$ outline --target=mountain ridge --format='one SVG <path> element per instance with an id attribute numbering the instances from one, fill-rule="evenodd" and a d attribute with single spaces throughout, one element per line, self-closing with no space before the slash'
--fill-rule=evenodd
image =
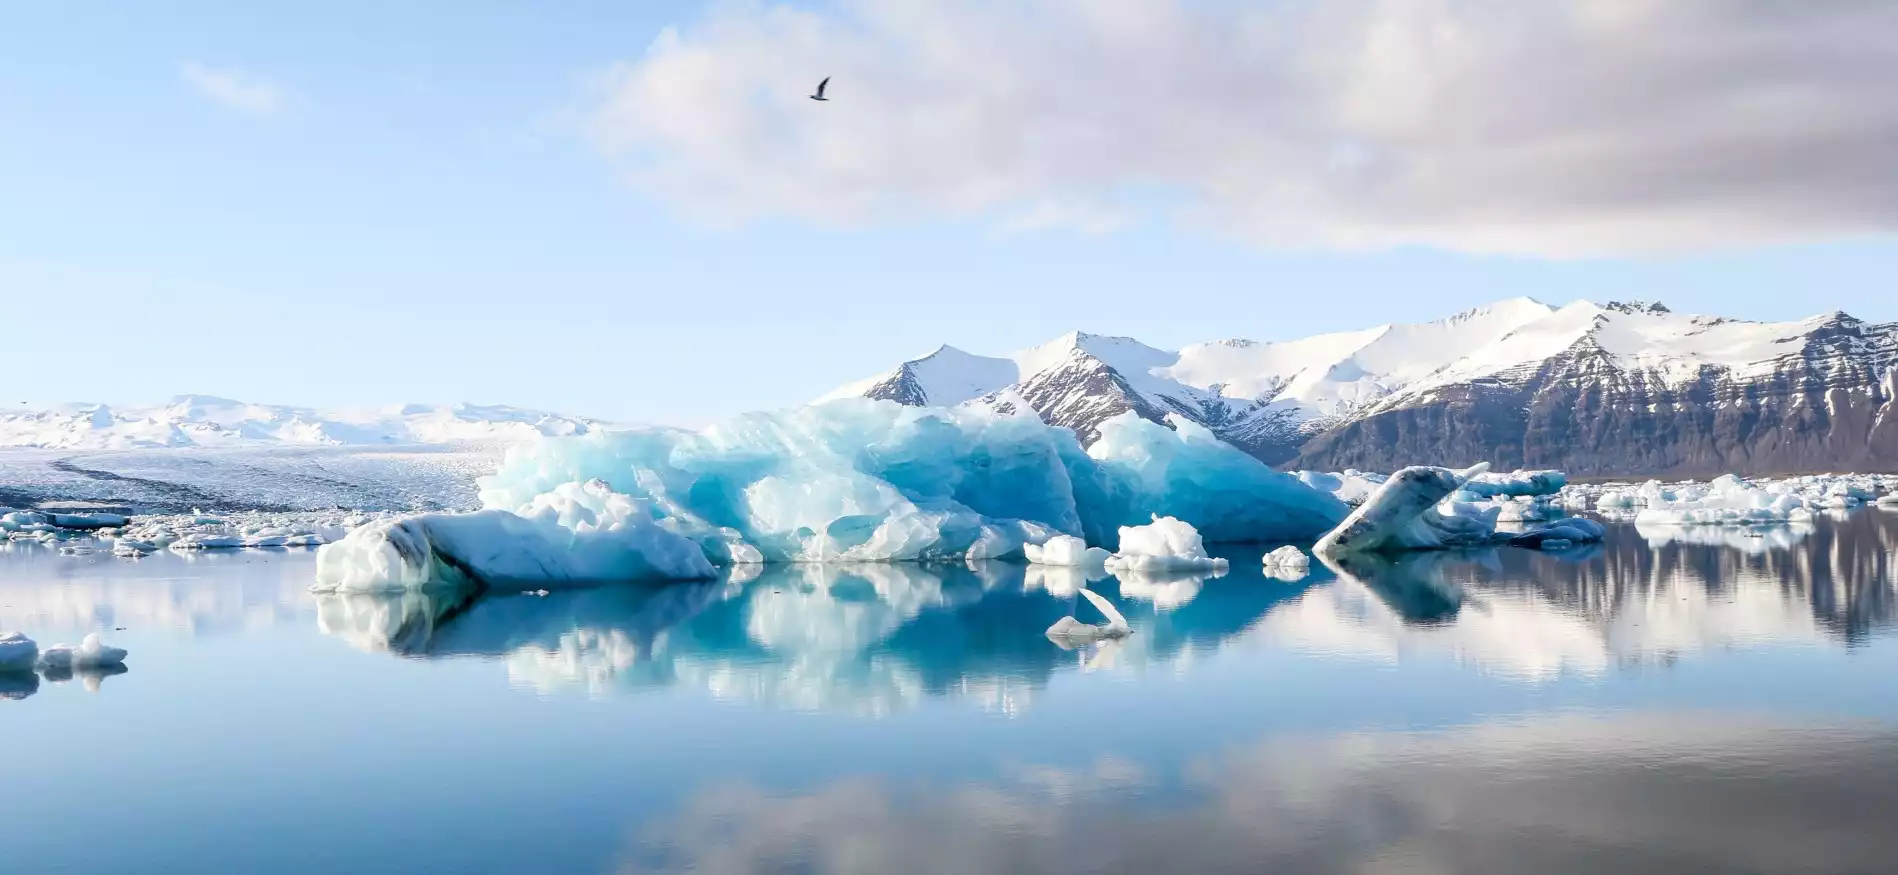
<path id="1" fill-rule="evenodd" d="M 0 448 L 78 450 L 119 450 L 165 448 L 265 446 L 363 446 L 524 440 L 539 436 L 583 434 L 609 425 L 599 420 L 500 405 L 455 404 L 451 405 L 403 404 L 371 408 L 328 409 L 244 402 L 215 396 L 185 394 L 158 405 L 118 405 L 71 403 L 17 411 L 0 411 Z"/>
<path id="2" fill-rule="evenodd" d="M 918 367 L 919 359 L 824 396 L 867 395 L 904 403 L 967 404 L 1012 410 L 1024 406 L 1091 441 L 1100 420 L 1130 410 L 1155 421 L 1174 414 L 1203 424 L 1236 446 L 1270 463 L 1335 470 L 1347 467 L 1387 470 L 1407 464 L 1482 461 L 1515 467 L 1559 467 L 1579 475 L 1744 473 L 1898 466 L 1898 323 L 1875 324 L 1835 311 L 1783 323 L 1677 313 L 1655 301 L 1578 301 L 1558 306 L 1518 296 L 1426 323 L 1397 323 L 1270 342 L 1234 338 L 1193 344 L 1171 353 L 1128 338 L 1074 332 L 1006 356 L 983 356 L 943 346 L 978 366 Z"/>

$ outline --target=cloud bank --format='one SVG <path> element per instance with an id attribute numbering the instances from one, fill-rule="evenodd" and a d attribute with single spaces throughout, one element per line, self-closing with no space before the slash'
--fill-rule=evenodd
<path id="1" fill-rule="evenodd" d="M 841 224 L 914 218 L 981 217 L 1013 230 L 1061 226 L 1110 231 L 1130 212 L 1212 229 L 1271 247 L 1374 248 L 1416 244 L 1465 251 L 1561 256 L 1695 249 L 1892 232 L 1898 225 L 1898 174 L 1891 173 L 1890 144 L 1897 140 L 1898 4 L 1861 0 L 1386 0 L 846 0 L 820 11 L 749 3 L 718 6 L 688 26 L 666 30 L 641 56 L 603 72 L 588 113 L 589 132 L 636 186 L 704 218 L 727 221 L 782 215 Z M 822 77 L 832 76 L 828 104 L 805 99 Z"/>

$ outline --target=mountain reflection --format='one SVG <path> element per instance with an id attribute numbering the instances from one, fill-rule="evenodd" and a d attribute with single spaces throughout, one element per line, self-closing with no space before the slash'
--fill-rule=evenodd
<path id="1" fill-rule="evenodd" d="M 900 711 L 932 696 L 962 697 L 1003 712 L 1028 707 L 1058 672 L 1085 669 L 1132 673 L 1184 664 L 1237 644 L 1391 661 L 1446 655 L 1475 670 L 1534 682 L 1567 674 L 1602 675 L 1620 665 L 1663 664 L 1706 649 L 1773 644 L 1848 645 L 1890 624 L 1896 614 L 1892 568 L 1898 548 L 1898 515 L 1864 511 L 1842 520 L 1821 520 L 1790 541 L 1771 531 L 1757 538 L 1741 530 L 1681 530 L 1661 534 L 1618 523 L 1602 545 L 1554 554 L 1510 549 L 1350 559 L 1328 563 L 1297 584 L 1263 575 L 1256 551 L 1233 551 L 1228 576 L 1120 577 L 994 562 L 957 565 L 750 566 L 726 581 L 658 587 L 622 586 L 539 594 L 326 596 L 317 598 L 318 628 L 359 648 L 415 658 L 486 657 L 503 661 L 514 685 L 545 692 L 577 688 L 598 695 L 682 684 L 760 706 L 879 715 Z M 1070 652 L 1042 636 L 1064 614 L 1092 615 L 1074 594 L 1084 584 L 1110 598 L 1130 619 L 1136 634 L 1114 645 Z"/>
<path id="2" fill-rule="evenodd" d="M 1273 643 L 1331 654 L 1395 659 L 1437 653 L 1492 673 L 1533 681 L 1566 673 L 1599 674 L 1616 665 L 1664 663 L 1707 649 L 1774 644 L 1855 644 L 1898 617 L 1893 568 L 1898 549 L 1898 515 L 1867 510 L 1793 529 L 1611 527 L 1606 541 L 1585 551 L 1542 553 L 1515 549 L 1421 554 L 1395 558 L 1354 558 L 1330 563 L 1339 579 L 1267 618 L 1261 630 Z"/>

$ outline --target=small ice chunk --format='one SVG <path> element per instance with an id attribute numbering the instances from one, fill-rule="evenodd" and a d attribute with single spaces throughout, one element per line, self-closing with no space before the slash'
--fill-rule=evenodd
<path id="1" fill-rule="evenodd" d="M 1084 567 L 1102 565 L 1111 554 L 1103 548 L 1090 547 L 1080 538 L 1067 535 L 1056 535 L 1041 545 L 1028 544 L 1024 546 L 1025 557 L 1032 564 L 1053 566 Z"/>
<path id="2" fill-rule="evenodd" d="M 98 632 L 87 634 L 79 646 L 60 644 L 46 648 L 39 656 L 38 665 L 42 670 L 57 671 L 86 670 L 115 667 L 122 665 L 129 652 L 124 649 L 105 645 Z"/>
<path id="3" fill-rule="evenodd" d="M 1206 552 L 1199 532 L 1191 525 L 1175 518 L 1155 515 L 1149 525 L 1120 527 L 1120 550 L 1106 559 L 1107 568 L 1117 571 L 1182 571 L 1205 570 L 1224 571 L 1229 563 L 1225 559 L 1212 557 Z"/>
<path id="4" fill-rule="evenodd" d="M 244 540 L 240 537 L 228 535 L 194 533 L 179 538 L 170 544 L 172 551 L 192 551 L 238 549 L 245 546 Z"/>
<path id="5" fill-rule="evenodd" d="M 1088 589 L 1080 589 L 1079 594 L 1087 598 L 1106 618 L 1106 622 L 1097 625 L 1084 623 L 1071 616 L 1064 616 L 1046 631 L 1046 637 L 1072 643 L 1125 637 L 1131 633 L 1131 629 L 1124 616 L 1106 599 Z"/>
<path id="6" fill-rule="evenodd" d="M 0 633 L 0 673 L 25 673 L 33 671 L 38 661 L 40 652 L 36 642 L 19 632 Z"/>
<path id="7" fill-rule="evenodd" d="M 1287 545 L 1265 554 L 1263 561 L 1264 566 L 1268 568 L 1278 568 L 1290 570 L 1302 570 L 1310 567 L 1310 557 L 1296 546 Z"/>

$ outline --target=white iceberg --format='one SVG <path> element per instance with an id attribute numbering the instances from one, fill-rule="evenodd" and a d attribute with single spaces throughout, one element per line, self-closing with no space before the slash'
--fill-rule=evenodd
<path id="1" fill-rule="evenodd" d="M 1669 490 L 1643 488 L 1647 507 L 1635 516 L 1636 523 L 1644 525 L 1741 525 L 1761 523 L 1806 521 L 1812 518 L 1811 503 L 1796 492 L 1784 489 L 1763 488 L 1749 483 L 1734 475 L 1725 475 L 1705 485 L 1692 484 Z"/>
<path id="2" fill-rule="evenodd" d="M 1306 553 L 1295 546 L 1287 545 L 1263 555 L 1263 566 L 1269 569 L 1280 569 L 1298 571 L 1302 571 L 1309 568 L 1311 559 Z"/>
<path id="3" fill-rule="evenodd" d="M 61 644 L 48 647 L 39 654 L 38 665 L 43 671 L 58 671 L 88 670 L 121 666 L 128 655 L 128 650 L 105 645 L 99 633 L 94 632 L 87 635 L 79 646 Z"/>
<path id="4" fill-rule="evenodd" d="M 1473 477 L 1484 472 L 1487 466 L 1481 464 L 1461 472 L 1439 467 L 1419 466 L 1406 468 L 1396 473 L 1368 500 L 1316 544 L 1314 554 L 1368 553 L 1434 549 L 1490 543 L 1494 536 L 1498 507 L 1444 501 Z"/>
<path id="5" fill-rule="evenodd" d="M 1157 572 L 1208 570 L 1223 572 L 1228 566 L 1228 560 L 1211 556 L 1206 552 L 1201 535 L 1192 525 L 1175 518 L 1156 515 L 1148 525 L 1122 527 L 1119 532 L 1120 550 L 1106 559 L 1106 566 L 1112 571 Z"/>
<path id="6" fill-rule="evenodd" d="M 0 635 L 0 674 L 32 673 L 39 659 L 39 649 L 36 642 L 19 632 L 8 632 Z"/>
<path id="7" fill-rule="evenodd" d="M 697 543 L 658 524 L 646 504 L 595 482 L 566 484 L 538 498 L 526 515 L 497 510 L 465 514 L 430 514 L 379 521 L 353 531 L 341 541 L 319 548 L 316 591 L 362 592 L 459 585 L 587 584 L 611 581 L 708 579 L 717 573 Z"/>
<path id="8" fill-rule="evenodd" d="M 1483 498 L 1499 496 L 1522 497 L 1555 495 L 1567 485 L 1567 477 L 1564 472 L 1555 470 L 1540 470 L 1530 471 L 1518 470 L 1505 473 L 1484 472 L 1473 476 L 1462 486 L 1462 490 Z"/>
<path id="9" fill-rule="evenodd" d="M 1040 545 L 1030 544 L 1024 545 L 1025 558 L 1033 565 L 1084 567 L 1103 565 L 1111 554 L 1103 548 L 1089 547 L 1081 538 L 1065 535 L 1057 535 Z"/>

